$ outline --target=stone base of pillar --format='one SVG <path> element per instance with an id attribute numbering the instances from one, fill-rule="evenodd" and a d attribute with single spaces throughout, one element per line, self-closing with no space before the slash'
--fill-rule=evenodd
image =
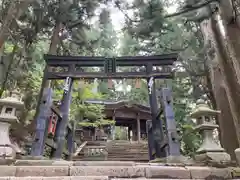
<path id="1" fill-rule="evenodd" d="M 203 163 L 220 163 L 218 164 L 226 163 L 231 161 L 231 159 L 230 155 L 225 152 L 208 152 L 204 153 L 195 155 L 195 160 L 198 164 L 198 162 Z"/>
<path id="2" fill-rule="evenodd" d="M 240 165 L 240 148 L 237 148 L 235 151 L 235 153 L 238 165 Z"/>

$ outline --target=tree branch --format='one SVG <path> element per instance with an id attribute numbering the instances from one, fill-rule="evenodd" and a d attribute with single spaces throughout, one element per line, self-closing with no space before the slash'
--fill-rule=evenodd
<path id="1" fill-rule="evenodd" d="M 16 44 L 14 46 L 13 50 L 10 56 L 10 60 L 8 61 L 10 61 L 7 67 L 6 74 L 4 78 L 4 80 L 1 86 L 0 93 L 0 98 L 1 98 L 6 87 L 8 78 L 10 74 L 11 68 L 14 61 L 14 57 L 17 51 L 18 46 L 16 42 Z"/>
<path id="2" fill-rule="evenodd" d="M 114 3 L 118 9 L 122 12 L 126 19 L 127 19 L 131 22 L 141 22 L 138 20 L 134 20 L 129 17 L 127 13 L 126 14 L 122 8 L 121 9 L 120 2 L 118 0 L 114 2 Z"/>
<path id="3" fill-rule="evenodd" d="M 208 5 L 213 2 L 219 2 L 219 0 L 207 0 L 201 3 L 198 3 L 194 5 L 182 7 L 184 8 L 178 12 L 171 14 L 165 16 L 165 18 L 175 17 L 189 12 L 196 10 Z"/>

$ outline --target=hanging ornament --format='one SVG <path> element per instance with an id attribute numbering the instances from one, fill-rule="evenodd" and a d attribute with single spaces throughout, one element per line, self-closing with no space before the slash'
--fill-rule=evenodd
<path id="1" fill-rule="evenodd" d="M 52 115 L 50 117 L 49 125 L 48 130 L 48 134 L 50 134 L 54 136 L 56 129 L 58 117 L 57 118 L 56 114 L 52 113 Z"/>
<path id="2" fill-rule="evenodd" d="M 108 79 L 108 88 L 111 89 L 113 88 L 113 83 L 111 79 Z"/>
<path id="3" fill-rule="evenodd" d="M 152 87 L 154 83 L 154 77 L 151 77 L 149 80 L 148 84 L 149 94 L 152 94 Z"/>
<path id="4" fill-rule="evenodd" d="M 135 88 L 141 88 L 141 82 L 139 78 L 137 78 L 135 84 Z"/>
<path id="5" fill-rule="evenodd" d="M 128 86 L 125 78 L 123 80 L 123 90 L 124 96 L 127 92 Z"/>
<path id="6" fill-rule="evenodd" d="M 69 89 L 70 77 L 67 77 L 65 81 L 64 88 L 63 87 L 64 91 L 68 91 Z"/>

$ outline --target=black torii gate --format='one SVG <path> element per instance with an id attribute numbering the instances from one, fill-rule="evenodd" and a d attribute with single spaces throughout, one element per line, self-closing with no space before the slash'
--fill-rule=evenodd
<path id="1" fill-rule="evenodd" d="M 142 78 L 147 79 L 149 88 L 149 98 L 152 116 L 152 135 L 148 137 L 153 137 L 153 139 L 149 141 L 149 152 L 155 151 L 155 155 L 158 159 L 167 155 L 164 144 L 160 144 L 164 141 L 163 129 L 161 120 L 159 118 L 159 113 L 154 79 L 169 79 L 173 78 L 173 73 L 171 67 L 178 57 L 178 54 L 175 53 L 169 54 L 150 56 L 134 56 L 136 57 L 127 56 L 110 58 L 102 57 L 74 56 L 66 56 L 44 55 L 44 58 L 46 62 L 46 66 L 43 79 L 43 86 L 47 80 L 66 79 L 62 101 L 60 108 L 62 115 L 62 119 L 57 126 L 56 134 L 57 148 L 54 154 L 54 158 L 61 158 L 64 146 L 64 140 L 65 132 L 67 127 L 71 96 L 72 84 L 75 79 L 121 79 L 125 78 L 129 79 Z M 33 156 L 42 156 L 46 137 L 47 120 L 49 115 L 49 111 L 51 106 L 51 100 L 52 92 L 51 88 L 45 88 L 43 91 L 43 96 L 41 97 L 39 112 L 36 118 L 37 126 L 36 130 L 35 141 L 33 142 L 31 154 Z M 142 71 L 136 72 L 118 72 L 117 67 L 130 67 L 134 66 L 143 67 Z M 98 67 L 99 71 L 97 72 L 84 72 L 82 68 L 86 68 L 87 67 Z M 161 67 L 159 68 L 154 68 L 155 67 Z"/>

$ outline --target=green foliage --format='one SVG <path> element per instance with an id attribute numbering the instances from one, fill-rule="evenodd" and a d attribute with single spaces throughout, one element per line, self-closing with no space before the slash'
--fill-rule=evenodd
<path id="1" fill-rule="evenodd" d="M 115 139 L 118 140 L 126 140 L 128 139 L 127 135 L 128 137 L 128 133 L 127 130 L 122 128 L 123 127 L 115 127 Z"/>
<path id="2" fill-rule="evenodd" d="M 193 131 L 193 126 L 196 124 L 194 124 L 190 121 L 184 123 L 181 128 L 182 144 L 183 154 L 192 157 L 194 156 L 196 151 L 200 146 L 201 140 L 201 135 Z"/>
<path id="3" fill-rule="evenodd" d="M 84 101 L 88 99 L 98 99 L 102 97 L 100 93 L 96 93 L 92 92 L 93 84 L 89 84 L 82 86 L 80 87 L 82 88 L 77 88 L 77 83 L 74 83 L 75 87 L 72 94 L 71 115 L 71 119 L 77 121 L 79 125 L 87 127 L 96 127 L 114 124 L 115 122 L 111 120 L 106 120 L 105 118 L 104 111 L 104 107 L 103 105 L 89 104 L 85 103 Z"/>
<path id="4" fill-rule="evenodd" d="M 120 44 L 120 48 L 119 50 L 121 55 L 126 56 L 133 56 L 138 54 L 142 47 L 140 46 L 139 42 L 126 31 L 124 31 L 121 39 L 119 40 L 121 40 Z"/>
<path id="5" fill-rule="evenodd" d="M 193 131 L 193 127 L 197 125 L 187 118 L 191 111 L 191 106 L 194 102 L 191 91 L 191 83 L 189 78 L 185 77 L 186 78 L 175 78 L 172 84 L 173 84 L 173 91 L 174 107 L 175 119 L 178 125 L 178 129 L 180 130 L 180 136 L 182 137 L 181 142 L 182 146 L 182 151 L 184 155 L 193 156 L 199 146 L 200 138 L 199 134 Z"/>
<path id="6" fill-rule="evenodd" d="M 141 80 L 141 86 L 140 88 L 136 88 L 133 84 L 133 86 L 130 93 L 127 93 L 127 100 L 128 98 L 131 102 L 140 104 L 147 105 L 148 107 L 149 103 L 149 98 L 147 85 L 146 81 Z"/>

